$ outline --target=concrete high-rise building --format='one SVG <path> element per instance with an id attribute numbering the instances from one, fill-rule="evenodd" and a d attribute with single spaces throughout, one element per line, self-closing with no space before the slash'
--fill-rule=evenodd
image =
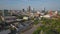
<path id="1" fill-rule="evenodd" d="M 3 15 L 3 11 L 2 13 L 3 10 L 0 10 L 0 15 L 1 17 Z"/>
<path id="2" fill-rule="evenodd" d="M 31 12 L 31 6 L 29 6 L 28 9 L 29 12 Z"/>
<path id="3" fill-rule="evenodd" d="M 25 9 L 22 9 L 23 12 L 25 12 Z"/>
<path id="4" fill-rule="evenodd" d="M 42 11 L 42 13 L 45 13 L 45 7 Z"/>
<path id="5" fill-rule="evenodd" d="M 3 12 L 5 17 L 6 16 L 10 16 L 11 14 L 10 15 L 10 10 L 6 10 L 6 8 Z"/>
<path id="6" fill-rule="evenodd" d="M 7 16 L 8 14 L 8 10 L 5 9 L 4 12 L 4 16 Z"/>

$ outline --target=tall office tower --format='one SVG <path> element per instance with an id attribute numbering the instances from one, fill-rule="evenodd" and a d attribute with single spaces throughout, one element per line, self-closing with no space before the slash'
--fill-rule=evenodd
<path id="1" fill-rule="evenodd" d="M 0 16 L 4 15 L 2 13 L 3 10 L 0 10 Z"/>
<path id="2" fill-rule="evenodd" d="M 23 12 L 25 12 L 25 9 L 22 9 Z"/>
<path id="3" fill-rule="evenodd" d="M 33 9 L 33 13 L 35 11 L 34 7 Z"/>
<path id="4" fill-rule="evenodd" d="M 12 10 L 11 9 L 10 11 L 11 17 L 13 14 Z"/>
<path id="5" fill-rule="evenodd" d="M 5 8 L 4 12 L 4 16 L 10 16 L 11 15 L 8 9 L 7 11 Z"/>
<path id="6" fill-rule="evenodd" d="M 45 13 L 45 7 L 42 11 L 42 13 Z"/>
<path id="7" fill-rule="evenodd" d="M 28 9 L 29 12 L 31 12 L 31 6 L 29 6 Z"/>

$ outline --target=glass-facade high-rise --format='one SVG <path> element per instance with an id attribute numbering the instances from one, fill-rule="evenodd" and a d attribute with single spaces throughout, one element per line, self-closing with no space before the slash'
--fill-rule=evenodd
<path id="1" fill-rule="evenodd" d="M 9 10 L 4 10 L 4 16 L 10 16 L 10 14 Z"/>

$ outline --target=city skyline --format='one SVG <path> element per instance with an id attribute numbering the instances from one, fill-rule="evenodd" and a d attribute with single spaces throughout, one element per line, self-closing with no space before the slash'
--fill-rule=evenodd
<path id="1" fill-rule="evenodd" d="M 44 8 L 47 10 L 60 10 L 60 3 L 59 5 L 60 1 L 60 0 L 0 0 L 0 9 L 6 9 L 11 10 L 9 9 L 19 10 L 25 8 L 23 9 L 27 9 L 28 6 L 32 6 L 31 7 L 36 9 L 41 10 Z"/>

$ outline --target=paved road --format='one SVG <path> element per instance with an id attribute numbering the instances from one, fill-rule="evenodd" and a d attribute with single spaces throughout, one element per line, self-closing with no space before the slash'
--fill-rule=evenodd
<path id="1" fill-rule="evenodd" d="M 40 23 L 36 25 L 35 25 L 29 30 L 28 30 L 23 33 L 20 34 L 32 34 L 37 28 L 38 27 L 41 25 Z M 1 32 L 0 33 L 1 34 L 7 34 L 11 31 L 9 30 L 5 30 Z"/>
<path id="2" fill-rule="evenodd" d="M 32 34 L 37 28 L 38 27 L 42 24 L 40 23 L 36 25 L 35 25 L 29 30 L 28 30 L 23 33 L 20 34 Z"/>
<path id="3" fill-rule="evenodd" d="M 0 34 L 6 34 L 10 33 L 10 30 L 3 30 L 5 31 L 1 31 Z"/>

